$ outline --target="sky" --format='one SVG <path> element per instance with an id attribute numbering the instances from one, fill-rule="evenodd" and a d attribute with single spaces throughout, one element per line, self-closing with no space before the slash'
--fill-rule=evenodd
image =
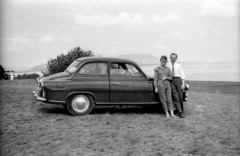
<path id="1" fill-rule="evenodd" d="M 80 47 L 84 50 L 90 50 L 96 55 L 117 57 L 121 55 L 134 54 L 150 54 L 156 57 L 164 55 L 168 56 L 173 52 L 178 53 L 178 61 L 183 62 L 214 62 L 239 61 L 239 38 L 240 34 L 239 21 L 239 0 L 1 0 L 1 26 L 0 64 L 4 67 L 10 69 L 30 68 L 40 64 L 45 63 L 51 58 L 56 58 L 57 55 L 64 54 L 76 47 Z"/>

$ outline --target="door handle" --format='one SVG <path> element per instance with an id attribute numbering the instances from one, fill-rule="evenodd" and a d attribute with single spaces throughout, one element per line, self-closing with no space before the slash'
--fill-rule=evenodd
<path id="1" fill-rule="evenodd" d="M 112 85 L 120 85 L 120 82 L 111 82 Z"/>

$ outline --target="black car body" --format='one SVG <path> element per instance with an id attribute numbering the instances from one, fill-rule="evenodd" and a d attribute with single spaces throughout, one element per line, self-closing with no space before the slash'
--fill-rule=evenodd
<path id="1" fill-rule="evenodd" d="M 126 59 L 103 57 L 84 57 L 76 60 L 63 72 L 38 79 L 38 93 L 34 94 L 37 100 L 47 103 L 61 104 L 73 115 L 82 115 L 90 113 L 90 112 L 95 105 L 141 105 L 158 104 L 160 103 L 158 95 L 154 91 L 153 78 L 149 78 L 135 62 Z"/>

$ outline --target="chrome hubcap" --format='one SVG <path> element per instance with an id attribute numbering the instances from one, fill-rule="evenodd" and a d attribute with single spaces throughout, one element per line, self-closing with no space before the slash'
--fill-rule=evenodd
<path id="1" fill-rule="evenodd" d="M 89 101 L 87 97 L 83 95 L 78 95 L 80 96 L 76 96 L 72 101 L 72 104 L 73 108 L 75 111 L 80 113 L 84 112 L 88 109 L 89 105 Z"/>

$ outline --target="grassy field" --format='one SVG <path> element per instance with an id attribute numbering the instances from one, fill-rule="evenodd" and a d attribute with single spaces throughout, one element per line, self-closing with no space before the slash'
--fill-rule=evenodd
<path id="1" fill-rule="evenodd" d="M 32 80 L 17 80 L 15 81 L 1 81 L 0 85 L 1 96 L 0 100 L 1 126 L 0 131 L 1 155 L 6 156 L 14 155 L 18 156 L 23 155 L 43 155 L 72 156 L 79 155 L 88 156 L 92 155 L 115 156 L 158 156 L 177 155 L 181 156 L 202 155 L 219 155 L 234 156 L 240 155 L 240 125 L 239 121 L 240 107 L 239 105 L 240 91 L 239 83 L 215 82 L 200 82 L 189 81 L 191 88 L 188 93 L 189 97 L 189 101 L 185 105 L 185 110 L 186 118 L 182 119 L 165 118 L 163 113 L 157 106 L 145 107 L 111 107 L 95 108 L 92 113 L 86 116 L 69 116 L 62 106 L 50 105 L 35 101 L 32 96 L 32 91 L 37 89 L 35 82 Z"/>

